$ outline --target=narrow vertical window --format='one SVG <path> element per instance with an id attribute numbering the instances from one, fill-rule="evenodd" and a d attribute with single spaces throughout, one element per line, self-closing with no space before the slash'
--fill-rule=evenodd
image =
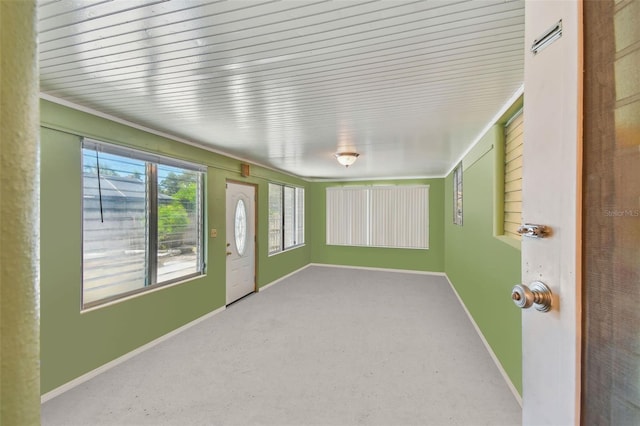
<path id="1" fill-rule="evenodd" d="M 269 253 L 275 253 L 283 250 L 282 224 L 283 220 L 282 198 L 283 188 L 281 185 L 269 184 L 269 213 L 268 211 L 269 219 Z"/>
<path id="2" fill-rule="evenodd" d="M 295 223 L 295 188 L 284 186 L 284 193 L 283 205 L 284 217 L 284 248 L 286 249 L 295 245 L 295 236 L 296 232 Z"/>
<path id="3" fill-rule="evenodd" d="M 304 243 L 305 219 L 305 205 L 304 188 L 295 188 L 295 197 L 294 218 L 295 238 L 294 245 L 299 245 Z"/>
<path id="4" fill-rule="evenodd" d="M 303 245 L 305 241 L 304 236 L 305 225 L 304 218 L 304 188 L 269 183 L 269 254 L 274 254 L 292 248 Z"/>
<path id="5" fill-rule="evenodd" d="M 456 225 L 463 226 L 463 175 L 462 162 L 455 167 L 453 174 L 453 223 Z"/>

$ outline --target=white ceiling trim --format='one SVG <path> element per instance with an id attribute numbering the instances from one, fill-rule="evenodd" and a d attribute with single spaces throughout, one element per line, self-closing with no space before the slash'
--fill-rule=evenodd
<path id="1" fill-rule="evenodd" d="M 393 180 L 394 181 L 446 178 L 453 170 L 464 158 L 480 141 L 485 135 L 502 117 L 511 106 L 515 103 L 518 98 L 524 94 L 524 84 L 522 84 L 479 134 L 468 148 L 453 164 L 446 174 L 442 175 L 422 175 L 403 177 L 392 177 L 394 176 L 369 178 L 365 177 L 361 178 L 311 178 L 300 176 L 262 164 L 256 162 L 245 158 L 238 157 L 222 151 L 214 149 L 207 145 L 201 144 L 167 133 L 144 126 L 83 106 L 74 103 L 45 93 L 40 92 L 40 98 L 72 109 L 90 114 L 149 133 L 192 146 L 214 153 L 280 173 L 309 182 L 349 182 Z"/>
<path id="2" fill-rule="evenodd" d="M 467 155 L 480 141 L 485 135 L 502 117 L 511 106 L 515 103 L 518 98 L 524 94 L 524 84 L 522 84 L 516 91 L 512 96 L 500 109 L 492 119 L 479 134 L 472 143 L 456 161 L 452 165 L 447 173 L 442 177 L 445 177 L 452 173 L 453 170 Z"/>
<path id="3" fill-rule="evenodd" d="M 232 155 L 228 153 L 215 149 L 210 146 L 190 141 L 181 137 L 147 127 L 91 108 L 76 104 L 72 102 L 41 92 L 39 97 L 44 100 L 82 112 L 86 113 L 151 134 L 191 146 L 246 163 L 273 171 L 292 177 L 306 181 L 311 180 L 273 167 L 258 163 L 252 160 Z M 77 135 L 81 137 L 86 135 Z"/>
<path id="4" fill-rule="evenodd" d="M 384 181 L 405 181 L 412 180 L 435 179 L 440 179 L 446 176 L 435 175 L 431 176 L 426 175 L 424 176 L 410 176 L 396 177 L 388 176 L 390 177 L 361 178 L 306 178 L 307 181 L 312 182 L 324 183 L 343 182 L 358 182 L 367 181 L 371 182 Z"/>

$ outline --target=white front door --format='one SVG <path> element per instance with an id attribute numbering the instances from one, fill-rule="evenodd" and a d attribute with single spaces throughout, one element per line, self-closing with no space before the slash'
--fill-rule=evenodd
<path id="1" fill-rule="evenodd" d="M 549 1 L 526 1 L 525 6 L 525 117 L 523 167 L 523 222 L 546 225 L 551 228 L 551 235 L 541 239 L 522 237 L 522 284 L 529 285 L 535 281 L 542 281 L 551 289 L 553 296 L 551 311 L 544 313 L 531 308 L 522 311 L 523 353 L 523 425 L 578 425 L 580 412 L 580 325 L 581 317 L 580 286 L 581 192 L 582 46 L 581 42 L 582 20 L 580 1 L 553 0 Z M 562 19 L 562 36 L 535 55 L 528 50 L 535 40 Z"/>
<path id="2" fill-rule="evenodd" d="M 226 237 L 227 241 L 226 262 L 226 304 L 229 304 L 255 291 L 255 186 L 239 184 L 228 182 L 226 192 Z"/>

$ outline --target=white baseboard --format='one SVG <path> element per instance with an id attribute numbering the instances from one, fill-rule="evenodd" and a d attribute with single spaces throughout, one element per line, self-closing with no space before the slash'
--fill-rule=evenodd
<path id="1" fill-rule="evenodd" d="M 425 275 L 446 276 L 445 272 L 435 272 L 427 271 L 409 270 L 401 269 L 385 268 L 371 267 L 355 266 L 345 265 L 331 264 L 315 263 L 311 263 L 306 266 L 315 266 L 337 268 L 353 269 L 392 272 L 415 274 Z"/>
<path id="2" fill-rule="evenodd" d="M 261 292 L 282 281 L 289 277 L 294 275 L 310 266 L 312 264 L 308 264 L 294 271 L 275 280 L 263 286 L 258 289 L 258 292 Z"/>
<path id="3" fill-rule="evenodd" d="M 489 344 L 485 338 L 482 332 L 469 311 L 447 275 L 444 275 L 453 291 L 467 315 L 472 324 L 479 336 L 486 349 L 487 350 L 509 388 L 520 406 L 522 408 L 522 398 L 516 388 Z"/>
<path id="4" fill-rule="evenodd" d="M 223 306 L 188 323 L 170 332 L 115 359 L 56 388 L 46 393 L 41 396 L 41 404 L 81 384 L 118 365 L 145 351 L 170 338 L 203 321 L 210 318 L 226 309 L 227 307 Z"/>

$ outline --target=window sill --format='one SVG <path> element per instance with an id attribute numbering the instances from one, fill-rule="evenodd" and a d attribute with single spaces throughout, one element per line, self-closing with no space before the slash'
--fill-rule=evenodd
<path id="1" fill-rule="evenodd" d="M 327 247 L 343 247 L 366 248 L 383 249 L 406 250 L 421 250 L 428 251 L 430 247 L 412 247 L 390 246 L 366 245 L 344 244 L 326 244 Z"/>
<path id="2" fill-rule="evenodd" d="M 270 253 L 269 252 L 268 257 L 276 256 L 277 255 L 291 251 L 305 246 L 307 244 L 301 244 L 293 246 L 281 251 Z"/>
<path id="3" fill-rule="evenodd" d="M 494 235 L 494 239 L 495 238 L 504 243 L 509 245 L 514 248 L 518 250 L 521 250 L 521 241 L 508 236 L 500 235 Z"/>
<path id="4" fill-rule="evenodd" d="M 114 296 L 110 299 L 104 299 L 104 302 L 97 301 L 86 308 L 82 307 L 80 311 L 81 315 L 87 313 L 106 307 L 110 306 L 152 293 L 177 286 L 203 278 L 207 276 L 206 274 L 202 274 L 193 276 L 177 281 L 155 286 L 152 288 L 144 289 L 131 294 L 127 294 L 120 297 Z"/>

